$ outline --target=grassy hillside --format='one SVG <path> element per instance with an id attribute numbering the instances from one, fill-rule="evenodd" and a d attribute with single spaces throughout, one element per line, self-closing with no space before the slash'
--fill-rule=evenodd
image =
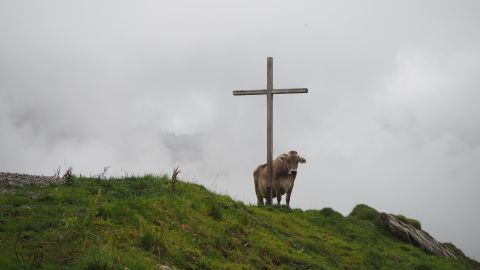
<path id="1" fill-rule="evenodd" d="M 158 269 L 158 265 L 166 265 L 180 269 L 419 269 L 480 269 L 465 259 L 447 259 L 427 255 L 421 250 L 398 240 L 382 229 L 376 222 L 377 211 L 363 205 L 356 207 L 350 216 L 344 217 L 330 208 L 304 211 L 282 207 L 263 207 L 249 206 L 225 196 L 215 194 L 196 184 L 178 183 L 177 193 L 171 192 L 170 183 L 166 177 L 145 176 L 137 178 L 114 179 L 107 181 L 76 177 L 71 185 L 53 185 L 41 188 L 36 186 L 25 187 L 12 194 L 0 195 L 0 269 Z"/>

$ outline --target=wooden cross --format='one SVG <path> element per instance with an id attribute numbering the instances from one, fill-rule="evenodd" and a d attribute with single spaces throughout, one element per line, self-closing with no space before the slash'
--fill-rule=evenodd
<path id="1" fill-rule="evenodd" d="M 232 94 L 236 96 L 247 95 L 267 95 L 267 164 L 268 186 L 268 190 L 269 198 L 267 198 L 267 204 L 272 205 L 272 179 L 273 175 L 272 160 L 273 136 L 273 94 L 278 94 L 308 93 L 308 88 L 281 89 L 273 89 L 273 58 L 268 56 L 267 61 L 267 89 L 255 90 L 234 90 Z"/>

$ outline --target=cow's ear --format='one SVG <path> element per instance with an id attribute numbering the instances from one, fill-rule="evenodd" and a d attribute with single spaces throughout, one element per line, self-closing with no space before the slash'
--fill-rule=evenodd
<path id="1" fill-rule="evenodd" d="M 302 157 L 299 157 L 299 163 L 306 163 L 306 159 Z"/>

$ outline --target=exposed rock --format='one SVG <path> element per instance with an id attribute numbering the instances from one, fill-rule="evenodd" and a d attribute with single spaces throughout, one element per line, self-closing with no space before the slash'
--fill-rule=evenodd
<path id="1" fill-rule="evenodd" d="M 3 172 L 0 172 L 0 194 L 14 192 L 15 190 L 28 185 L 34 184 L 42 186 L 46 186 L 50 184 L 62 184 L 66 181 L 63 178 L 51 176 L 40 176 L 24 174 Z"/>
<path id="2" fill-rule="evenodd" d="M 394 216 L 390 214 L 385 213 L 381 213 L 380 218 L 381 222 L 386 226 L 386 228 L 399 238 L 415 246 L 419 247 L 426 252 L 433 255 L 439 256 L 456 258 L 455 253 L 441 243 L 437 241 L 425 231 L 417 229 L 413 226 L 409 224 L 403 222 L 398 219 Z"/>

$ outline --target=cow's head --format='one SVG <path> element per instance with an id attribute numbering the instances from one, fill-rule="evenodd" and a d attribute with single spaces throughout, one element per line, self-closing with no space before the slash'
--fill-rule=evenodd
<path id="1" fill-rule="evenodd" d="M 287 174 L 290 175 L 296 176 L 297 173 L 298 163 L 305 163 L 306 161 L 304 157 L 299 156 L 297 152 L 295 151 L 291 151 L 287 154 L 283 154 L 279 156 L 280 161 L 281 160 L 285 167 L 284 168 Z"/>

